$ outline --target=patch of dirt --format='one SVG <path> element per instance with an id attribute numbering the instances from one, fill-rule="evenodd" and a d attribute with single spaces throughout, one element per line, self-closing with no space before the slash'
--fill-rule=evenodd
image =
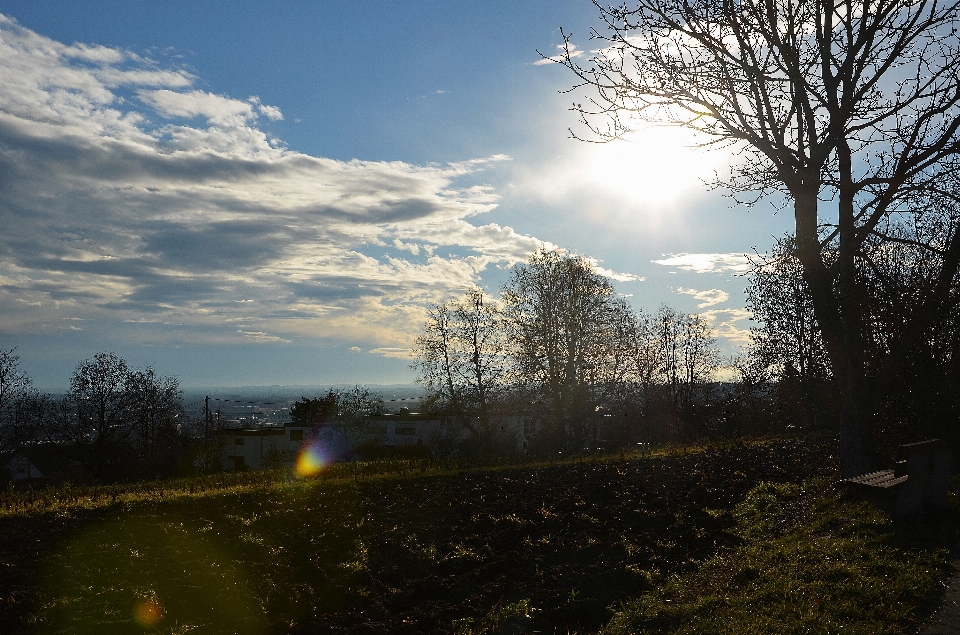
<path id="1" fill-rule="evenodd" d="M 760 446 L 745 445 L 661 458 L 592 461 L 454 475 L 371 480 L 343 486 L 341 494 L 318 495 L 293 510 L 250 492 L 231 504 L 202 499 L 182 503 L 156 502 L 150 510 L 157 515 L 178 513 L 198 523 L 208 515 L 218 537 L 245 564 L 271 574 L 252 579 L 265 601 L 272 633 L 415 634 L 465 632 L 469 626 L 486 633 L 592 632 L 606 624 L 617 604 L 641 593 L 665 576 L 692 570 L 722 547 L 736 543 L 729 511 L 760 481 L 799 482 L 812 476 L 839 479 L 833 441 L 813 442 L 787 440 Z M 0 634 L 31 633 L 30 614 L 38 593 L 38 569 L 49 553 L 99 518 L 123 511 L 109 509 L 58 516 L 53 514 L 0 519 Z M 331 612 L 304 617 L 325 604 L 317 599 L 309 610 L 296 598 L 328 593 L 327 579 L 342 580 L 342 593 L 327 605 Z M 319 501 L 351 500 L 350 526 Z M 242 506 L 250 513 L 263 498 L 262 511 L 241 522 L 228 515 Z M 260 546 L 251 532 L 272 536 Z M 357 560 L 354 546 L 358 538 L 364 543 Z M 523 611 L 506 610 L 522 601 Z"/>
<path id="2" fill-rule="evenodd" d="M 692 570 L 721 547 L 738 541 L 728 531 L 734 523 L 728 512 L 760 481 L 799 482 L 814 475 L 839 479 L 837 461 L 830 455 L 833 445 L 787 441 L 764 446 L 745 446 L 666 458 L 576 463 L 550 467 L 360 484 L 367 505 L 368 557 L 363 591 L 345 608 L 297 629 L 302 633 L 451 633 L 455 624 L 489 625 L 498 608 L 529 598 L 529 617 L 508 620 L 502 632 L 587 632 L 599 630 L 612 616 L 611 608 L 640 593 L 659 577 Z"/>

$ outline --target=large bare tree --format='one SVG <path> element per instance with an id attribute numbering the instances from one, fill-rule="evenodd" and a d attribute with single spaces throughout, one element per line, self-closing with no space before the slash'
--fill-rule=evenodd
<path id="1" fill-rule="evenodd" d="M 24 443 L 30 439 L 31 431 L 23 409 L 26 401 L 34 392 L 31 379 L 20 367 L 20 359 L 14 348 L 9 350 L 0 350 L 0 451 L 9 452 L 18 448 Z"/>
<path id="2" fill-rule="evenodd" d="M 515 343 L 516 371 L 519 379 L 544 403 L 544 428 L 540 431 L 541 443 L 554 449 L 567 447 L 578 451 L 595 439 L 597 431 L 596 408 L 624 378 L 629 368 L 629 327 L 634 315 L 626 301 L 617 295 L 609 279 L 596 272 L 591 262 L 583 257 L 541 249 L 533 253 L 528 262 L 515 267 L 510 278 L 501 289 L 510 340 Z"/>
<path id="3" fill-rule="evenodd" d="M 509 368 L 508 347 L 498 306 L 479 288 L 469 289 L 463 299 L 440 304 L 430 310 L 424 333 L 418 337 L 413 367 L 418 370 L 418 382 L 425 386 L 427 403 L 447 411 L 455 420 L 456 427 L 463 428 L 469 432 L 475 445 L 483 452 L 491 449 L 496 408 L 504 396 Z"/>
<path id="4" fill-rule="evenodd" d="M 860 474 L 877 467 L 873 425 L 877 400 L 891 388 L 907 357 L 936 321 L 955 305 L 959 251 L 957 189 L 960 113 L 960 36 L 957 32 L 960 4 L 953 0 L 643 0 L 607 8 L 598 5 L 606 28 L 593 34 L 601 46 L 588 63 L 579 63 L 569 38 L 565 63 L 591 92 L 587 103 L 574 105 L 596 139 L 620 138 L 645 119 L 691 127 L 705 136 L 705 144 L 733 145 L 740 155 L 724 183 L 737 199 L 752 202 L 765 195 L 786 196 L 794 211 L 796 248 L 832 369 L 841 391 L 841 469 L 846 476 Z M 922 253 L 930 272 L 917 289 L 921 297 L 881 359 L 868 362 L 865 353 L 866 327 L 861 309 L 870 292 L 857 268 L 871 256 L 865 245 L 874 240 L 907 242 Z M 939 228 L 933 236 L 921 236 L 912 229 L 918 226 Z"/>

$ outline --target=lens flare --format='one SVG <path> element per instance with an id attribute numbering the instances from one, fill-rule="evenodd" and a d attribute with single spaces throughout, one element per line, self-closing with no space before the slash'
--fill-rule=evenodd
<path id="1" fill-rule="evenodd" d="M 137 602 L 134 608 L 133 615 L 135 621 L 143 628 L 151 628 L 157 625 L 164 616 L 164 610 L 161 604 L 155 599 L 144 599 Z"/>
<path id="2" fill-rule="evenodd" d="M 320 472 L 324 467 L 330 463 L 329 458 L 327 457 L 323 447 L 314 442 L 306 444 L 301 450 L 296 462 L 295 468 L 297 475 L 303 478 L 314 476 Z"/>

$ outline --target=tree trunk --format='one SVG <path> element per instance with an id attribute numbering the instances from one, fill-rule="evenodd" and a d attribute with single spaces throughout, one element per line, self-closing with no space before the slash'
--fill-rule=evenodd
<path id="1" fill-rule="evenodd" d="M 818 182 L 810 178 L 810 183 L 794 190 L 794 204 L 797 229 L 797 255 L 803 266 L 803 275 L 810 289 L 816 319 L 820 326 L 825 349 L 841 394 L 840 429 L 840 455 L 841 471 L 844 477 L 858 476 L 876 468 L 876 456 L 872 431 L 873 421 L 873 405 L 863 362 L 863 350 L 852 350 L 863 343 L 859 330 L 857 297 L 836 297 L 833 279 L 824 262 L 817 229 Z M 853 293 L 854 280 L 843 279 L 840 292 Z"/>

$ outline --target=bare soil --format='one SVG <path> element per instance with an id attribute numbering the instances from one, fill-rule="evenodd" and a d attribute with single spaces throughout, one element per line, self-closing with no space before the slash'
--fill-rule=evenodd
<path id="1" fill-rule="evenodd" d="M 736 544 L 730 510 L 761 481 L 798 482 L 810 477 L 838 478 L 833 441 L 782 440 L 760 445 L 737 445 L 658 458 L 589 459 L 547 466 L 470 472 L 451 475 L 377 479 L 348 485 L 353 513 L 349 531 L 336 518 L 322 519 L 321 486 L 314 501 L 278 524 L 283 502 L 275 502 L 272 511 L 252 495 L 258 510 L 241 523 L 225 503 L 222 511 L 209 500 L 187 503 L 159 502 L 150 507 L 157 523 L 175 514 L 210 530 L 237 561 L 266 573 L 251 579 L 254 594 L 262 597 L 269 633 L 416 634 L 451 633 L 470 625 L 488 632 L 514 633 L 595 632 L 604 626 L 620 602 L 641 593 L 664 576 L 692 570 L 723 546 Z M 40 564 L 73 535 L 106 516 L 131 513 L 109 509 L 57 516 L 53 514 L 0 519 L 0 633 L 72 632 L 69 627 L 37 629 Z M 505 606 L 528 600 L 527 616 L 498 619 Z M 299 598 L 327 594 L 337 601 L 315 601 L 307 611 Z M 103 626 L 97 632 L 146 632 L 141 628 Z M 107 550 L 112 539 L 108 536 L 101 541 Z M 360 562 L 349 572 L 346 561 Z"/>

